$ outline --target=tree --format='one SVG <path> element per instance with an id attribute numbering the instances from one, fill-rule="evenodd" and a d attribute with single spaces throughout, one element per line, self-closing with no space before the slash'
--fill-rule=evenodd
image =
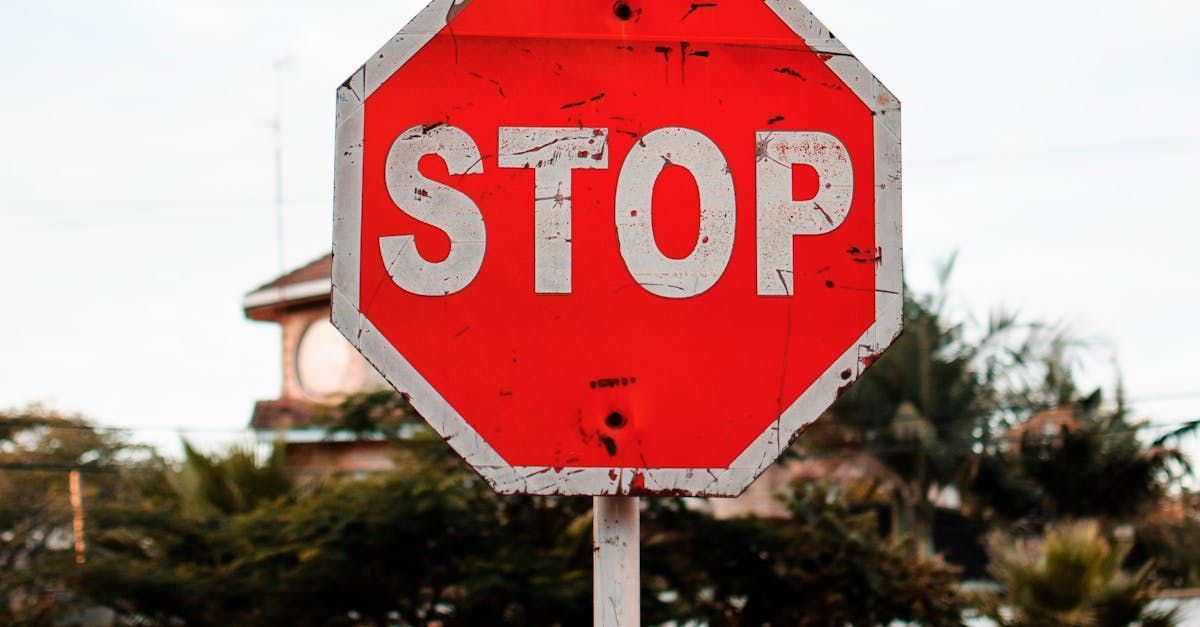
<path id="1" fill-rule="evenodd" d="M 833 487 L 799 482 L 787 502 L 792 517 L 785 520 L 738 519 L 718 520 L 687 508 L 683 500 L 652 500 L 644 517 L 643 562 L 644 584 L 643 605 L 648 623 L 691 620 L 711 625 L 883 625 L 899 620 L 934 626 L 961 624 L 961 600 L 955 590 L 957 571 L 939 560 L 911 559 L 905 538 L 881 539 L 873 513 L 854 513 Z"/>
<path id="2" fill-rule="evenodd" d="M 1130 548 L 1127 544 L 1115 543 L 1103 535 L 1101 525 L 1094 521 L 1078 521 L 1049 527 L 1041 541 L 1019 540 L 1000 534 L 994 535 L 990 542 L 993 557 L 992 572 L 1003 587 L 1003 592 L 983 595 L 980 600 L 984 613 L 1003 627 L 1039 627 L 1045 625 L 1059 625 L 1065 627 L 1123 627 L 1136 624 L 1146 627 L 1174 625 L 1174 614 L 1147 609 L 1155 588 L 1148 567 L 1131 574 L 1121 572 L 1121 565 Z"/>
<path id="3" fill-rule="evenodd" d="M 1178 588 L 1194 588 L 1200 586 L 1200 494 L 1193 492 L 1183 492 L 1162 501 L 1152 510 L 1143 515 L 1136 523 L 1136 544 L 1127 561 L 1140 564 L 1148 562 L 1152 564 L 1157 577 L 1167 586 Z"/>
<path id="4" fill-rule="evenodd" d="M 200 516 L 219 514 L 231 514 L 252 511 L 259 505 L 287 495 L 292 490 L 292 482 L 284 466 L 283 447 L 277 444 L 264 462 L 254 448 L 249 446 L 234 446 L 221 456 L 207 456 L 199 452 L 186 440 L 182 442 L 185 457 L 180 471 L 171 476 L 171 481 L 180 499 L 181 506 L 190 513 Z"/>
<path id="5" fill-rule="evenodd" d="M 232 624 L 230 616 L 258 603 L 248 582 L 229 577 L 229 565 L 237 559 L 241 550 L 232 524 L 241 517 L 291 497 L 290 483 L 283 474 L 278 451 L 265 460 L 247 448 L 235 447 L 224 454 L 203 455 L 184 441 L 185 459 L 176 467 L 168 464 L 132 469 L 125 476 L 128 489 L 125 497 L 98 502 L 93 509 L 91 538 L 92 554 L 87 564 L 63 574 L 70 577 L 81 602 L 113 607 L 125 621 L 149 625 L 183 624 L 192 625 Z"/>
<path id="6" fill-rule="evenodd" d="M 939 270 L 940 288 L 931 294 L 913 296 L 906 290 L 903 335 L 838 400 L 828 413 L 832 420 L 818 422 L 806 442 L 819 451 L 843 456 L 848 462 L 872 469 L 877 479 L 890 489 L 893 501 L 893 530 L 913 535 L 919 555 L 931 554 L 934 508 L 928 497 L 932 487 L 958 484 L 973 456 L 972 445 L 988 441 L 1023 398 L 1019 391 L 1028 388 L 1032 355 L 1045 350 L 1056 332 L 1045 325 L 1021 322 L 1015 314 L 997 310 L 981 332 L 972 333 L 964 322 L 953 321 L 947 309 L 948 283 L 953 267 L 953 257 Z"/>
<path id="7" fill-rule="evenodd" d="M 407 395 L 397 393 L 390 389 L 349 394 L 334 406 L 319 410 L 315 418 L 317 423 L 325 425 L 330 435 L 342 432 L 352 434 L 359 437 L 378 434 L 394 439 L 404 437 L 406 428 L 424 426 L 421 417 L 411 405 Z"/>
<path id="8" fill-rule="evenodd" d="M 972 499 L 988 513 L 1012 521 L 1025 520 L 1035 524 L 1056 519 L 1096 518 L 1111 525 L 1132 522 L 1167 496 L 1170 486 L 1189 470 L 1188 461 L 1181 451 L 1170 446 L 1166 437 L 1146 443 L 1140 436 L 1148 423 L 1129 421 L 1123 402 L 1111 410 L 1104 409 L 1100 389 L 1084 397 L 1074 399 L 1058 408 L 1052 421 L 1030 423 L 1012 433 L 1010 442 L 1001 442 L 980 456 L 971 484 Z"/>
<path id="9" fill-rule="evenodd" d="M 80 418 L 34 405 L 23 409 L 0 412 L 0 587 L 0 624 L 49 624 L 61 615 L 65 604 L 52 601 L 70 588 L 72 574 L 76 571 L 71 507 L 68 490 L 68 472 L 81 471 L 83 503 L 88 533 L 95 522 L 89 517 L 97 505 L 124 498 L 129 492 L 128 475 L 136 468 L 160 466 L 161 460 L 148 448 L 127 442 L 120 431 L 94 429 Z"/>
<path id="10" fill-rule="evenodd" d="M 206 457 L 191 450 L 180 468 L 137 474 L 141 497 L 96 504 L 92 555 L 86 565 L 63 564 L 55 580 L 71 582 L 80 603 L 102 604 L 117 610 L 124 621 L 148 625 L 284 624 L 378 626 L 585 625 L 591 616 L 591 499 L 497 495 L 434 436 L 419 430 L 396 442 L 404 462 L 393 472 L 364 479 L 318 482 L 280 494 L 260 488 L 276 463 L 238 451 Z M 932 625 L 956 625 L 960 603 L 953 586 L 956 571 L 937 561 L 914 561 L 907 557 L 904 541 L 879 538 L 873 514 L 853 514 L 844 501 L 821 488 L 808 487 L 791 500 L 791 521 L 721 520 L 687 508 L 682 499 L 649 499 L 645 519 L 644 606 L 648 622 L 695 618 L 714 624 L 826 624 L 826 620 L 865 624 L 909 619 Z M 191 472 L 209 478 L 182 481 Z"/>
<path id="11" fill-rule="evenodd" d="M 398 471 L 358 481 L 334 481 L 285 498 L 261 501 L 251 510 L 170 516 L 152 502 L 135 509 L 110 509 L 97 543 L 99 556 L 81 573 L 80 588 L 87 596 L 148 624 L 377 625 L 523 625 L 578 624 L 587 621 L 590 592 L 590 549 L 586 501 L 500 497 L 459 463 L 448 466 L 413 464 Z"/>
<path id="12" fill-rule="evenodd" d="M 1043 498 L 1038 484 L 1013 479 L 997 453 L 1006 447 L 1006 436 L 1040 411 L 1064 407 L 1078 399 L 1075 373 L 1088 351 L 1087 343 L 1079 341 L 1060 325 L 1024 320 L 1014 312 L 998 307 L 981 326 L 951 313 L 948 306 L 949 280 L 954 264 L 953 256 L 939 270 L 939 287 L 931 293 L 914 295 L 906 289 L 904 334 L 838 400 L 828 413 L 832 419 L 818 422 L 804 441 L 817 452 L 866 470 L 891 491 L 894 531 L 913 535 L 917 554 L 929 555 L 933 549 L 932 526 L 935 511 L 929 496 L 934 489 L 953 485 L 969 504 L 1024 511 Z"/>

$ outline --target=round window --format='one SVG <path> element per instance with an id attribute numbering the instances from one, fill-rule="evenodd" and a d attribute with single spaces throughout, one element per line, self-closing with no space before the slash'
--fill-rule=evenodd
<path id="1" fill-rule="evenodd" d="M 296 354 L 296 365 L 298 381 L 303 391 L 310 396 L 317 398 L 324 398 L 337 393 L 349 392 L 347 383 L 349 366 L 353 357 L 353 348 L 329 321 L 323 318 L 311 322 L 301 336 Z"/>

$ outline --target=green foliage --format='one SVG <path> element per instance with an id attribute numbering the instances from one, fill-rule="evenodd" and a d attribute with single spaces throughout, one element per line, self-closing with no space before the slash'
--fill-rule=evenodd
<path id="1" fill-rule="evenodd" d="M 0 412 L 0 500 L 0 625 L 49 625 L 62 614 L 62 605 L 52 601 L 68 580 L 62 574 L 74 568 L 74 539 L 68 483 L 69 470 L 80 470 L 84 503 L 122 500 L 136 491 L 129 478 L 144 468 L 161 468 L 162 461 L 149 449 L 124 442 L 119 433 L 93 430 L 79 417 L 33 406 L 24 409 Z"/>
<path id="2" fill-rule="evenodd" d="M 972 333 L 964 322 L 954 320 L 947 310 L 947 285 L 953 266 L 953 257 L 941 270 L 941 289 L 931 294 L 913 296 L 906 290 L 903 335 L 843 394 L 831 409 L 832 422 L 818 423 L 806 441 L 822 451 L 865 452 L 883 464 L 877 478 L 892 490 L 896 532 L 911 532 L 927 554 L 932 543 L 933 508 L 927 497 L 932 486 L 957 484 L 972 460 L 974 443 L 987 440 L 1009 410 L 1008 406 L 1034 375 L 1026 371 L 1038 352 L 1044 350 L 1053 332 L 1041 325 L 1021 323 L 1014 313 L 996 312 L 981 331 Z"/>
<path id="3" fill-rule="evenodd" d="M 298 488 L 280 478 L 278 455 L 262 460 L 242 448 L 220 455 L 202 455 L 189 446 L 178 470 L 160 463 L 113 475 L 115 489 L 106 498 L 89 500 L 88 562 L 76 566 L 69 550 L 50 550 L 22 572 L 26 591 L 57 590 L 45 613 L 26 612 L 35 622 L 97 604 L 115 609 L 124 622 L 148 625 L 570 625 L 587 624 L 591 615 L 591 499 L 498 496 L 455 458 L 440 440 L 420 432 L 402 441 L 404 465 L 395 472 L 362 480 L 317 482 Z M 792 520 L 719 520 L 685 507 L 682 499 L 648 499 L 645 516 L 644 607 L 648 624 L 696 618 L 714 625 L 872 623 L 908 618 L 932 625 L 957 624 L 959 602 L 953 591 L 954 571 L 941 563 L 908 560 L 903 544 L 879 538 L 872 514 L 855 514 L 843 500 L 820 488 L 806 487 L 789 502 Z"/>
<path id="4" fill-rule="evenodd" d="M 250 447 L 234 447 L 222 455 L 204 455 L 184 441 L 185 458 L 178 469 L 163 465 L 129 474 L 130 494 L 125 498 L 94 502 L 90 510 L 89 559 L 86 565 L 69 569 L 74 590 L 81 595 L 76 605 L 93 602 L 111 606 L 123 613 L 147 624 L 166 624 L 176 621 L 197 625 L 224 624 L 229 606 L 244 607 L 256 603 L 242 582 L 229 576 L 228 568 L 241 550 L 229 525 L 238 517 L 276 503 L 291 494 L 291 482 L 284 470 L 279 448 L 263 461 Z"/>
<path id="5" fill-rule="evenodd" d="M 183 445 L 185 456 L 181 471 L 175 477 L 175 485 L 185 510 L 195 515 L 228 514 L 251 511 L 260 504 L 287 494 L 291 488 L 291 482 L 283 463 L 282 445 L 277 445 L 264 464 L 260 461 L 258 453 L 250 446 L 234 446 L 222 457 L 210 457 L 199 452 L 184 440 Z"/>
<path id="6" fill-rule="evenodd" d="M 285 499 L 262 501 L 252 510 L 204 519 L 161 515 L 161 508 L 108 509 L 104 533 L 97 543 L 104 551 L 81 572 L 80 587 L 89 597 L 156 623 L 180 621 L 186 624 L 343 625 L 540 625 L 585 623 L 590 615 L 590 540 L 586 501 L 499 497 L 457 462 L 451 465 L 416 464 L 399 472 L 360 481 L 334 482 Z"/>
<path id="7" fill-rule="evenodd" d="M 1156 510 L 1141 518 L 1136 524 L 1136 557 L 1152 558 L 1156 576 L 1167 585 L 1179 588 L 1200 588 L 1200 494 L 1193 492 L 1185 492 L 1163 501 Z"/>
<path id="8" fill-rule="evenodd" d="M 948 313 L 946 285 L 953 267 L 953 258 L 941 270 L 941 289 L 931 294 L 907 296 L 904 311 L 904 335 L 844 393 L 830 411 L 834 420 L 819 422 L 803 442 L 820 453 L 832 452 L 871 472 L 874 479 L 891 491 L 895 532 L 914 534 L 926 555 L 932 546 L 933 507 L 927 498 L 933 487 L 955 485 L 971 512 L 982 520 L 1023 520 L 1036 524 L 1058 518 L 1101 517 L 1111 521 L 1130 521 L 1162 499 L 1187 465 L 1184 456 L 1161 440 L 1147 445 L 1138 433 L 1145 425 L 1128 421 L 1121 396 L 1116 410 L 1102 411 L 1100 391 L 1082 397 L 1074 378 L 1087 346 L 1056 325 L 1023 321 L 1014 313 L 997 309 L 981 328 L 973 329 Z M 1052 434 L 1031 427 L 1026 423 L 1040 412 L 1069 409 L 1074 414 L 1070 424 L 1053 424 Z"/>
<path id="9" fill-rule="evenodd" d="M 320 411 L 315 418 L 317 423 L 326 426 L 330 433 L 346 432 L 360 437 L 380 434 L 393 438 L 400 437 L 405 427 L 423 424 L 419 415 L 411 405 L 407 397 L 390 389 L 350 394 L 334 406 Z"/>
<path id="10" fill-rule="evenodd" d="M 1171 464 L 1184 461 L 1180 451 L 1163 447 L 1147 447 L 1137 439 L 1136 429 L 1117 415 L 1085 421 L 1080 430 L 1062 429 L 1059 440 L 1023 441 L 1020 452 L 1022 473 L 1037 483 L 1043 493 L 1048 515 L 1055 517 L 1105 516 L 1120 518 L 1132 518 L 1165 495 L 1168 483 L 1162 479 L 1170 473 Z"/>
<path id="11" fill-rule="evenodd" d="M 992 572 L 1005 589 L 1002 594 L 984 595 L 980 602 L 985 613 L 1004 627 L 1028 627 L 1050 625 L 1069 627 L 1122 627 L 1137 623 L 1146 627 L 1174 625 L 1174 615 L 1147 609 L 1155 588 L 1147 567 L 1132 574 L 1123 573 L 1120 568 L 1129 549 L 1127 545 L 1112 542 L 1102 534 L 1100 525 L 1093 520 L 1048 527 L 1043 540 L 1018 540 L 999 534 L 993 536 L 990 542 L 993 557 Z"/>
<path id="12" fill-rule="evenodd" d="M 953 444 L 969 441 L 972 432 L 986 417 L 988 391 L 971 369 L 972 357 L 960 326 L 944 322 L 939 302 L 910 300 L 905 303 L 905 334 L 840 397 L 830 412 L 837 423 L 829 427 L 844 429 L 849 435 L 839 448 L 852 450 L 865 448 L 891 472 L 880 478 L 890 483 L 896 503 L 897 532 L 910 531 L 927 544 L 931 542 L 932 508 L 926 497 L 932 485 L 950 483 L 968 452 Z"/>
<path id="13" fill-rule="evenodd" d="M 586 622 L 590 583 L 590 553 L 586 550 L 572 562 L 569 538 L 565 547 L 555 543 L 581 512 L 541 499 L 499 497 L 463 468 L 422 467 L 364 481 L 340 483 L 292 503 L 280 503 L 233 521 L 229 531 L 238 539 L 237 559 L 230 564 L 229 573 L 256 592 L 256 606 L 236 615 L 235 623 L 297 625 L 326 624 L 446 624 L 574 624 Z"/>
<path id="14" fill-rule="evenodd" d="M 645 515 L 643 564 L 647 623 L 693 620 L 712 625 L 883 625 L 899 620 L 934 626 L 960 624 L 961 600 L 955 591 L 957 571 L 938 560 L 911 559 L 905 541 L 881 539 L 873 513 L 854 513 L 848 503 L 825 485 L 799 484 L 787 502 L 792 518 L 785 520 L 736 519 L 718 520 L 685 508 L 682 501 L 653 501 Z"/>
<path id="15" fill-rule="evenodd" d="M 1168 489 L 1188 468 L 1186 459 L 1180 451 L 1163 443 L 1145 444 L 1138 434 L 1146 424 L 1127 422 L 1124 411 L 1102 411 L 1099 390 L 1071 404 L 1069 424 L 1049 425 L 1051 432 L 1025 430 L 1014 450 L 999 449 L 981 458 L 972 486 L 973 498 L 994 514 L 1009 520 L 1095 517 L 1111 521 L 1132 521 L 1166 496 Z"/>

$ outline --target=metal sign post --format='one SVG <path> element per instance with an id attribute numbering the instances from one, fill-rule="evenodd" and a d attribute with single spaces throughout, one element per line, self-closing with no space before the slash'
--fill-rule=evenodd
<path id="1" fill-rule="evenodd" d="M 594 496 L 593 514 L 594 598 L 594 626 L 599 627 L 640 627 L 640 498 L 629 496 Z"/>

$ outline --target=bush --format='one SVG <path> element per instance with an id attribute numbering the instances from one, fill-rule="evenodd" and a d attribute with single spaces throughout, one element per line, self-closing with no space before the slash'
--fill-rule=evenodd
<path id="1" fill-rule="evenodd" d="M 1122 573 L 1121 565 L 1130 548 L 1126 544 L 1112 542 L 1102 534 L 1100 525 L 1093 520 L 1049 526 L 1042 539 L 1018 539 L 995 533 L 989 541 L 993 558 L 992 573 L 1004 587 L 1003 593 L 986 595 L 980 599 L 983 612 L 1004 627 L 1031 627 L 1049 625 L 1068 627 L 1115 627 L 1139 624 L 1145 627 L 1175 625 L 1173 614 L 1152 611 L 1147 608 L 1155 589 L 1148 567 L 1133 573 Z"/>

